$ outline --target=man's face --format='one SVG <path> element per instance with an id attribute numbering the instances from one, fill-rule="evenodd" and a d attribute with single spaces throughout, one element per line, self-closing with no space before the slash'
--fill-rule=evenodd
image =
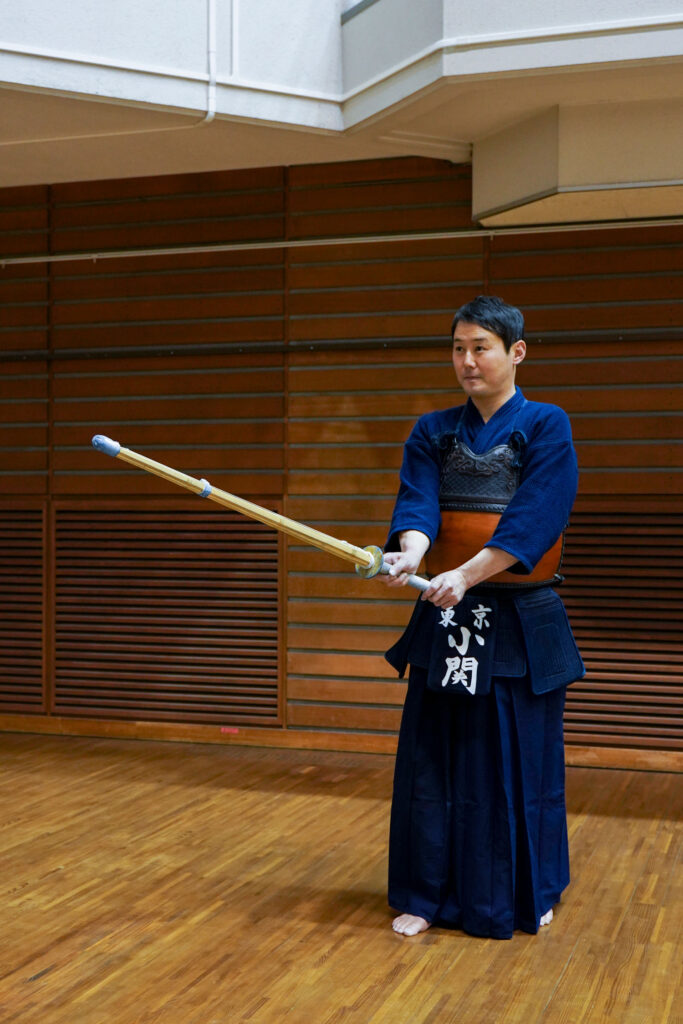
<path id="1" fill-rule="evenodd" d="M 478 398 L 489 399 L 504 396 L 514 389 L 515 370 L 517 365 L 524 357 L 527 347 L 522 339 L 512 345 L 510 351 L 506 352 L 502 339 L 496 334 L 477 324 L 458 321 L 454 332 L 452 359 L 458 382 L 468 396 L 474 400 Z"/>

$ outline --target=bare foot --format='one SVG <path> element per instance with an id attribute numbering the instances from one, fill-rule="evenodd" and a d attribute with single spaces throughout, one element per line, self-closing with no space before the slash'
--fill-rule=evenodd
<path id="1" fill-rule="evenodd" d="M 542 927 L 550 924 L 553 919 L 553 911 L 552 907 L 549 911 L 540 918 L 540 927 Z"/>
<path id="2" fill-rule="evenodd" d="M 430 927 L 430 922 L 421 917 L 408 914 L 402 914 L 393 920 L 392 927 L 395 932 L 408 936 L 413 936 L 425 931 Z"/>

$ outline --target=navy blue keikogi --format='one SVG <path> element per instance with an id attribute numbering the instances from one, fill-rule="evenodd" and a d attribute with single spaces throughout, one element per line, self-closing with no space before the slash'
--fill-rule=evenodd
<path id="1" fill-rule="evenodd" d="M 562 602 L 551 586 L 508 588 L 482 584 L 470 590 L 454 614 L 492 608 L 499 627 L 475 688 L 466 683 L 456 692 L 438 692 L 438 678 L 444 666 L 434 656 L 448 618 L 430 603 L 418 600 L 409 627 L 386 657 L 401 675 L 411 666 L 397 754 L 390 835 L 389 902 L 395 909 L 480 936 L 509 939 L 516 927 L 535 934 L 541 917 L 558 901 L 569 880 L 562 722 L 566 685 L 585 674 Z M 439 492 L 445 439 L 455 436 L 475 454 L 485 454 L 498 445 L 515 443 L 520 462 L 518 486 L 488 543 L 517 556 L 511 570 L 521 582 L 563 532 L 577 491 L 577 467 L 568 418 L 557 406 L 526 401 L 520 389 L 485 424 L 473 402 L 420 417 L 405 445 L 400 484 L 386 550 L 397 550 L 400 531 L 418 529 L 434 541 L 440 526 Z"/>

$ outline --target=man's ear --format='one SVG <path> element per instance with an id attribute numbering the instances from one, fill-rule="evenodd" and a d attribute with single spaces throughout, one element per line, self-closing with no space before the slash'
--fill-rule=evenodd
<path id="1" fill-rule="evenodd" d="M 525 340 L 520 339 L 512 346 L 513 359 L 512 360 L 514 366 L 520 363 L 524 360 L 527 350 Z"/>

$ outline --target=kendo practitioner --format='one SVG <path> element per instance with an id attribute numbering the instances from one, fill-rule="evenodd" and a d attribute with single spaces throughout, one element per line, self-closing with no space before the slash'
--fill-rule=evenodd
<path id="1" fill-rule="evenodd" d="M 434 925 L 461 929 L 475 936 L 509 939 L 517 928 L 533 934 L 552 919 L 553 908 L 570 880 L 564 783 L 563 710 L 567 685 L 585 673 L 556 585 L 560 582 L 562 538 L 577 490 L 577 465 L 568 417 L 558 406 L 528 401 L 515 383 L 516 368 L 525 357 L 524 320 L 519 310 L 492 296 L 480 296 L 457 310 L 452 323 L 452 359 L 457 381 L 467 396 L 467 403 L 421 416 L 406 442 L 398 492 L 384 559 L 390 566 L 389 586 L 403 586 L 425 556 L 430 585 L 418 600 L 407 630 L 386 656 L 401 676 L 411 665 L 396 762 L 390 831 L 389 904 L 399 913 L 392 923 L 395 932 L 412 936 Z"/>

